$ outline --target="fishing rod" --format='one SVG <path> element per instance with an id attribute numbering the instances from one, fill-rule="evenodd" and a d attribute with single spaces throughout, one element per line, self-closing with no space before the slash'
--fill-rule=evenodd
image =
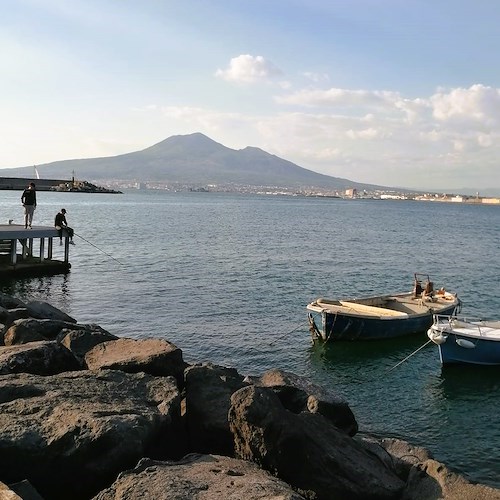
<path id="1" fill-rule="evenodd" d="M 97 246 L 80 235 L 78 233 L 74 232 L 74 235 L 77 236 L 84 241 L 95 248 L 109 257 L 121 265 L 125 265 L 122 263 L 111 255 L 106 252 Z"/>

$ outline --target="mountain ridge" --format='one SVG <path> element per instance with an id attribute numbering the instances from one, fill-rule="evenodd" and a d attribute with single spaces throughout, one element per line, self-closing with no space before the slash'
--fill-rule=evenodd
<path id="1" fill-rule="evenodd" d="M 192 134 L 171 136 L 142 150 L 108 157 L 63 160 L 42 164 L 37 166 L 43 177 L 70 178 L 75 171 L 79 179 L 98 181 L 114 179 L 124 181 L 196 184 L 269 186 L 294 188 L 305 187 L 344 190 L 348 188 L 365 189 L 396 189 L 391 187 L 355 182 L 348 179 L 324 175 L 302 167 L 256 147 L 248 146 L 239 150 L 229 148 L 196 131 Z M 34 167 L 18 167 L 7 171 L 18 176 L 26 175 Z"/>

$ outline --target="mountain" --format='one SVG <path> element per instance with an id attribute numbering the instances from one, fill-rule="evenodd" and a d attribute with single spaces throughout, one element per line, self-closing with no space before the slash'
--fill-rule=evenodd
<path id="1" fill-rule="evenodd" d="M 77 178 L 92 181 L 116 179 L 143 182 L 152 181 L 170 183 L 197 184 L 230 184 L 260 186 L 299 187 L 319 187 L 331 189 L 355 188 L 360 189 L 383 189 L 382 186 L 357 183 L 346 179 L 333 177 L 317 173 L 254 147 L 247 147 L 241 150 L 230 149 L 214 141 L 201 133 L 171 137 L 143 150 L 116 156 L 88 159 L 77 159 L 58 161 L 36 166 L 43 178 L 71 178 L 74 171 Z M 34 167 L 22 167 L 2 171 L 10 176 L 32 177 Z"/>

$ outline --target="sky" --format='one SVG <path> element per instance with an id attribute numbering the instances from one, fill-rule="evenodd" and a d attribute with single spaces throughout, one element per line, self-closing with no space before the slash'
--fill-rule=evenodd
<path id="1" fill-rule="evenodd" d="M 313 171 L 358 182 L 427 190 L 500 188 L 500 2 L 493 0 L 213 0 L 0 0 L 0 169 L 36 165 L 43 178 L 43 164 L 58 160 L 112 156 L 141 150 L 172 136 L 201 132 L 222 145 L 236 150 L 252 145 Z"/>

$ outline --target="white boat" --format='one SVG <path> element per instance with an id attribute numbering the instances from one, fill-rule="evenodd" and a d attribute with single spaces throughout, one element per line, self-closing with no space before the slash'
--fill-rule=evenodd
<path id="1" fill-rule="evenodd" d="M 438 346 L 440 358 L 442 365 L 455 364 L 460 363 L 478 365 L 500 365 L 500 321 L 485 321 L 454 315 L 434 315 L 433 323 L 427 331 L 428 338 Z"/>

